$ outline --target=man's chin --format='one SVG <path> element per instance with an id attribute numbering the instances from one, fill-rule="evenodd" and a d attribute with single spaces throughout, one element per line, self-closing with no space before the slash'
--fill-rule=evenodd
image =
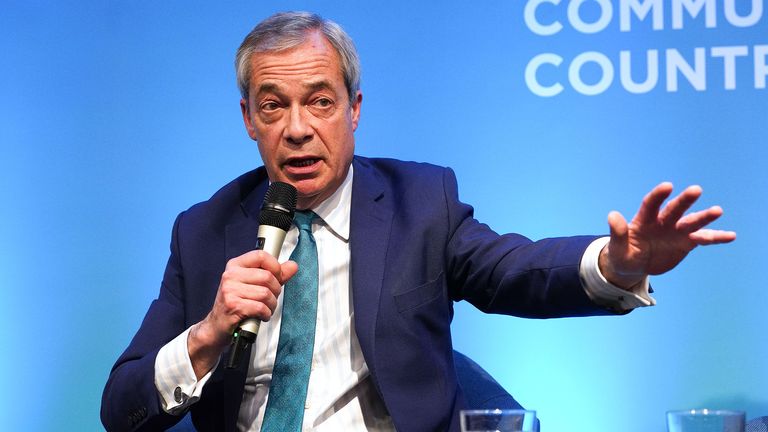
<path id="1" fill-rule="evenodd" d="M 298 208 L 303 209 L 310 208 L 315 206 L 332 195 L 342 182 L 337 180 L 332 176 L 324 175 L 300 176 L 283 173 L 281 180 L 292 185 L 297 189 L 298 201 Z"/>
<path id="2" fill-rule="evenodd" d="M 302 209 L 310 208 L 322 202 L 328 196 L 324 196 L 325 188 L 320 187 L 317 182 L 309 181 L 300 181 L 296 182 L 290 182 L 297 190 L 298 199 L 297 208 Z M 333 192 L 326 194 L 329 196 Z"/>

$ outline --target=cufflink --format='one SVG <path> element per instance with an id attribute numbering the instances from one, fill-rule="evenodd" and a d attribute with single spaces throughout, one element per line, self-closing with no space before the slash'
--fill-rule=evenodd
<path id="1" fill-rule="evenodd" d="M 186 402 L 185 401 L 187 397 L 182 391 L 181 387 L 177 386 L 174 391 L 174 398 L 176 402 L 180 404 L 184 402 Z"/>

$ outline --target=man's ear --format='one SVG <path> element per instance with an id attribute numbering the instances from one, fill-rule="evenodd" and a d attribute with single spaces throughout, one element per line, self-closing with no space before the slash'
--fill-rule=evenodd
<path id="1" fill-rule="evenodd" d="M 362 92 L 358 90 L 356 94 L 355 98 L 351 103 L 351 117 L 353 130 L 354 132 L 357 128 L 359 120 L 362 101 L 363 97 Z"/>
<path id="2" fill-rule="evenodd" d="M 248 134 L 253 140 L 257 140 L 254 126 L 251 119 L 250 114 L 249 106 L 247 100 L 243 98 L 240 101 L 240 105 L 241 111 L 243 118 L 244 124 Z"/>

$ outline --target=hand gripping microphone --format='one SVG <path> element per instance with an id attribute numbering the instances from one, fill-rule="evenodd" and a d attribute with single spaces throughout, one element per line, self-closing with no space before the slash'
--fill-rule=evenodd
<path id="1" fill-rule="evenodd" d="M 272 182 L 267 191 L 260 211 L 256 250 L 263 250 L 274 257 L 278 257 L 286 234 L 291 227 L 297 201 L 297 191 L 295 187 L 287 183 L 279 182 Z M 242 321 L 233 334 L 233 339 L 229 357 L 226 367 L 230 369 L 237 368 L 243 353 L 255 340 L 261 322 L 255 318 L 249 318 Z"/>

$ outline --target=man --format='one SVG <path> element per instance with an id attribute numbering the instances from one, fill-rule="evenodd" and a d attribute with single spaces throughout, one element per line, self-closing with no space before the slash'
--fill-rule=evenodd
<path id="1" fill-rule="evenodd" d="M 733 241 L 735 233 L 703 229 L 723 213 L 719 207 L 684 215 L 702 192 L 697 186 L 688 188 L 661 209 L 673 188 L 665 182 L 650 191 L 630 224 L 617 212 L 609 214 L 610 238 L 574 237 L 533 242 L 516 234 L 500 236 L 472 217 L 472 208 L 458 201 L 453 171 L 435 166 L 354 156 L 354 133 L 359 121 L 362 99 L 357 55 L 350 39 L 336 24 L 306 13 L 277 14 L 260 23 L 244 40 L 236 59 L 242 114 L 248 134 L 257 142 L 264 165 L 227 185 L 208 200 L 179 215 L 174 226 L 171 253 L 158 299 L 152 303 L 142 326 L 113 369 L 103 395 L 102 420 L 108 430 L 155 430 L 171 426 L 189 409 L 199 430 L 394 430 L 407 431 L 458 430 L 458 411 L 468 408 L 453 365 L 450 331 L 453 301 L 466 299 L 483 311 L 534 317 L 574 316 L 620 313 L 655 303 L 648 293 L 647 275 L 669 271 L 696 246 Z M 311 210 L 301 228 L 291 228 L 278 258 L 256 250 L 257 216 L 269 181 L 290 182 L 298 191 L 298 210 Z M 245 368 L 227 370 L 221 360 L 239 323 L 247 317 L 263 320 Z M 310 284 L 289 288 L 296 274 L 314 274 L 317 286 L 313 302 L 310 336 L 296 340 L 285 331 L 303 318 L 288 314 L 294 296 L 306 295 Z M 313 241 L 318 269 L 311 272 L 286 258 L 309 243 Z M 300 351 L 309 344 L 308 363 L 282 367 L 288 351 Z M 296 376 L 303 367 L 309 376 L 290 392 L 283 390 Z"/>

